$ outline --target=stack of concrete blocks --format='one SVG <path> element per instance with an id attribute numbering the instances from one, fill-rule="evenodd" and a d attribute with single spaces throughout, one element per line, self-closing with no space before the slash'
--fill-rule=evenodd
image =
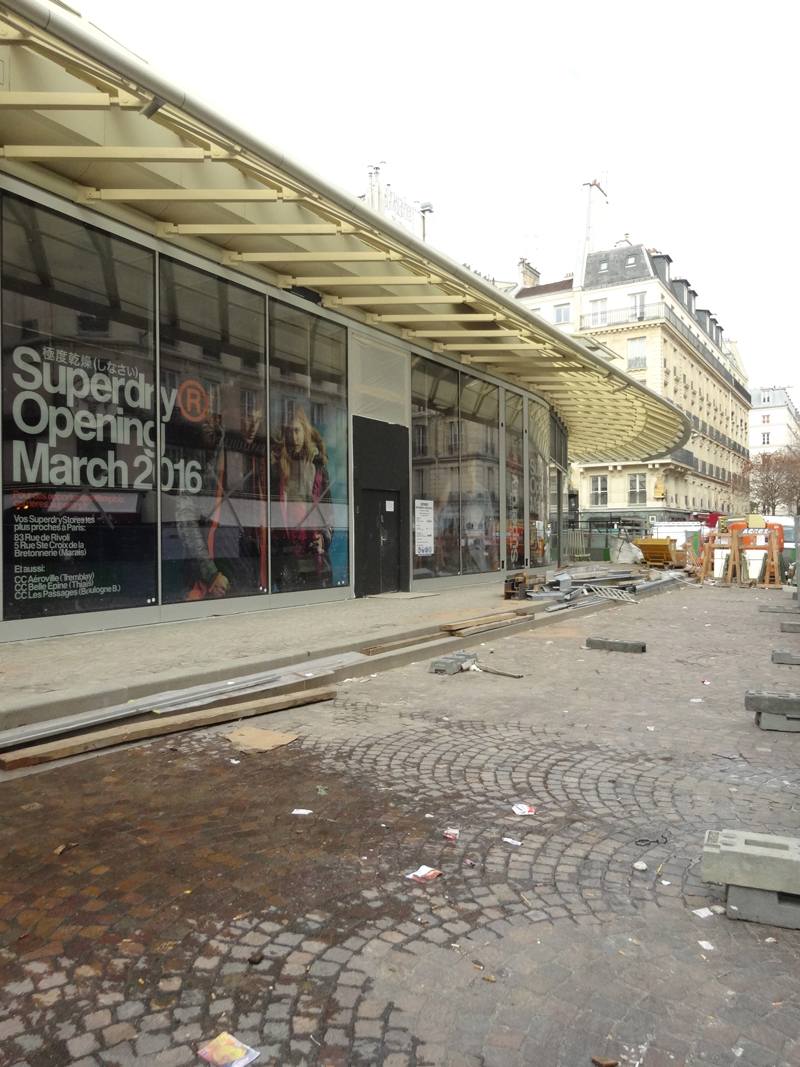
<path id="1" fill-rule="evenodd" d="M 744 920 L 792 929 L 800 929 L 800 839 L 729 830 L 706 832 L 702 860 L 702 878 L 704 882 L 727 885 L 727 918 Z"/>
<path id="2" fill-rule="evenodd" d="M 755 723 L 763 730 L 772 730 L 786 732 L 800 732 L 800 697 L 794 693 L 748 691 L 745 695 L 745 708 L 755 713 Z M 780 620 L 780 628 L 782 633 L 800 633 L 800 604 L 797 600 L 797 590 L 792 594 L 795 601 L 792 605 L 769 604 L 761 607 L 759 611 L 775 611 L 793 614 L 796 618 Z M 800 654 L 785 649 L 773 649 L 771 658 L 773 663 L 787 665 L 800 665 Z"/>
<path id="3" fill-rule="evenodd" d="M 453 675 L 469 668 L 470 665 L 476 663 L 477 657 L 475 653 L 471 653 L 464 651 L 449 653 L 432 661 L 429 668 L 429 673 L 433 673 L 439 675 Z"/>
<path id="4" fill-rule="evenodd" d="M 763 691 L 746 691 L 745 696 L 745 709 L 755 713 L 755 723 L 763 730 L 773 730 L 787 732 L 800 732 L 800 695 L 793 692 L 786 693 Z"/>

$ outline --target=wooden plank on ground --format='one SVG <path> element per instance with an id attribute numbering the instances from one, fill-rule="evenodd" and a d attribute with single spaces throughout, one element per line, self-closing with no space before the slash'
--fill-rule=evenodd
<path id="1" fill-rule="evenodd" d="M 461 631 L 469 627 L 482 626 L 491 623 L 514 619 L 520 613 L 519 610 L 498 612 L 453 622 L 442 624 L 441 629 L 445 631 Z"/>
<path id="2" fill-rule="evenodd" d="M 376 655 L 406 647 L 410 647 L 418 644 L 427 643 L 440 639 L 439 631 L 429 634 L 401 639 L 363 648 L 362 653 L 368 656 Z"/>
<path id="3" fill-rule="evenodd" d="M 520 617 L 515 617 L 510 619 L 474 626 L 469 626 L 462 630 L 455 631 L 451 631 L 452 637 L 468 637 L 488 631 L 510 627 L 515 622 L 520 622 Z"/>
<path id="4" fill-rule="evenodd" d="M 156 715 L 143 721 L 118 725 L 16 750 L 0 753 L 0 767 L 7 770 L 34 765 L 116 745 L 215 724 L 333 699 L 336 695 L 335 687 L 325 687 L 310 690 L 261 698 L 238 704 L 161 717 Z"/>

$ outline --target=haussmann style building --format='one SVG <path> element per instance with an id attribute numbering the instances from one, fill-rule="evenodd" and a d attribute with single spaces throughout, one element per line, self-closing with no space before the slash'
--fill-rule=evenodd
<path id="1" fill-rule="evenodd" d="M 2 640 L 84 631 L 503 577 L 508 570 L 558 563 L 568 457 L 593 465 L 657 461 L 685 447 L 691 431 L 687 416 L 649 387 L 442 254 L 201 102 L 68 10 L 37 0 L 9 0 L 0 6 L 0 268 L 2 272 Z"/>
<path id="2" fill-rule="evenodd" d="M 593 349 L 604 351 L 611 362 L 664 398 L 691 421 L 691 438 L 665 456 L 619 463 L 581 462 L 575 466 L 581 518 L 597 523 L 606 519 L 637 520 L 644 525 L 681 520 L 712 512 L 743 514 L 749 509 L 747 483 L 742 471 L 749 456 L 749 423 L 751 403 L 748 380 L 736 343 L 724 338 L 722 325 L 711 311 L 698 307 L 697 294 L 686 278 L 673 277 L 670 256 L 623 239 L 610 248 L 603 242 L 605 193 L 595 181 L 589 185 L 586 241 L 575 273 L 558 281 L 541 284 L 537 276 L 515 289 L 516 298 L 540 318 Z"/>

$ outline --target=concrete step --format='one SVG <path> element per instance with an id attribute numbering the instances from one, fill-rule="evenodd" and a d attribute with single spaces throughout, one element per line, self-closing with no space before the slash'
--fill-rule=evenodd
<path id="1" fill-rule="evenodd" d="M 800 620 L 782 620 L 780 623 L 780 628 L 781 632 L 790 633 L 800 633 Z"/>
<path id="2" fill-rule="evenodd" d="M 702 854 L 702 881 L 720 884 L 726 884 L 800 895 L 800 839 L 725 829 L 720 831 L 707 831 Z"/>
<path id="3" fill-rule="evenodd" d="M 646 646 L 645 642 L 639 641 L 629 641 L 612 639 L 590 637 L 586 639 L 586 648 L 629 653 L 642 653 L 646 652 Z"/>
<path id="4" fill-rule="evenodd" d="M 789 929 L 800 929 L 800 896 L 769 890 L 759 889 L 729 884 L 727 898 L 727 918 L 748 921 Z"/>
<path id="5" fill-rule="evenodd" d="M 765 712 L 777 714 L 785 714 L 800 715 L 800 695 L 793 692 L 754 691 L 746 691 L 744 703 L 746 710 L 756 712 Z"/>
<path id="6" fill-rule="evenodd" d="M 779 649 L 774 649 L 772 653 L 772 663 L 788 665 L 800 665 L 800 655 L 787 650 Z"/>
<path id="7" fill-rule="evenodd" d="M 800 732 L 800 715 L 795 715 L 777 714 L 766 712 L 756 712 L 755 717 L 755 723 L 761 730 L 769 730 L 783 732 Z"/>

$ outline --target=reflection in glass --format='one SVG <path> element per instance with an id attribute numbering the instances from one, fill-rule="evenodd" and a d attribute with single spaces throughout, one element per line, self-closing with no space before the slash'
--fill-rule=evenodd
<path id="1" fill-rule="evenodd" d="M 465 374 L 461 374 L 460 402 L 461 442 L 461 542 L 462 574 L 500 570 L 499 458 L 499 387 Z"/>
<path id="2" fill-rule="evenodd" d="M 524 530 L 524 441 L 523 426 L 524 402 L 521 396 L 507 391 L 505 406 L 506 498 L 506 565 L 509 570 L 521 568 L 525 565 Z"/>
<path id="3" fill-rule="evenodd" d="M 422 357 L 412 357 L 412 489 L 414 502 L 421 501 L 433 502 L 433 544 L 423 541 L 415 527 L 413 578 L 423 578 L 456 575 L 460 574 L 459 519 L 459 458 L 460 454 L 458 372 Z"/>
<path id="4" fill-rule="evenodd" d="M 161 415 L 164 437 L 161 477 L 162 495 L 162 594 L 164 603 L 232 598 L 269 591 L 267 531 L 267 441 L 265 421 L 265 304 L 263 296 L 167 258 L 160 257 L 160 289 Z"/>
<path id="5" fill-rule="evenodd" d="M 549 483 L 550 513 L 549 517 L 550 537 L 549 541 L 550 561 L 559 566 L 561 557 L 561 536 L 563 511 L 562 498 L 562 472 L 553 464 L 549 464 Z"/>
<path id="6" fill-rule="evenodd" d="M 4 193 L 2 255 L 4 618 L 17 619 L 140 606 L 157 602 L 155 459 L 156 453 L 153 330 L 154 257 L 151 252 Z"/>
<path id="7" fill-rule="evenodd" d="M 270 490 L 272 589 L 276 592 L 320 589 L 349 584 L 347 377 L 346 330 L 337 324 L 276 301 L 270 301 Z"/>
<path id="8" fill-rule="evenodd" d="M 529 427 L 528 438 L 529 460 L 529 504 L 530 510 L 529 533 L 530 540 L 529 557 L 531 567 L 545 566 L 549 562 L 547 554 L 548 496 L 548 475 L 547 468 L 549 456 L 550 422 L 548 409 L 543 405 L 529 400 Z"/>

